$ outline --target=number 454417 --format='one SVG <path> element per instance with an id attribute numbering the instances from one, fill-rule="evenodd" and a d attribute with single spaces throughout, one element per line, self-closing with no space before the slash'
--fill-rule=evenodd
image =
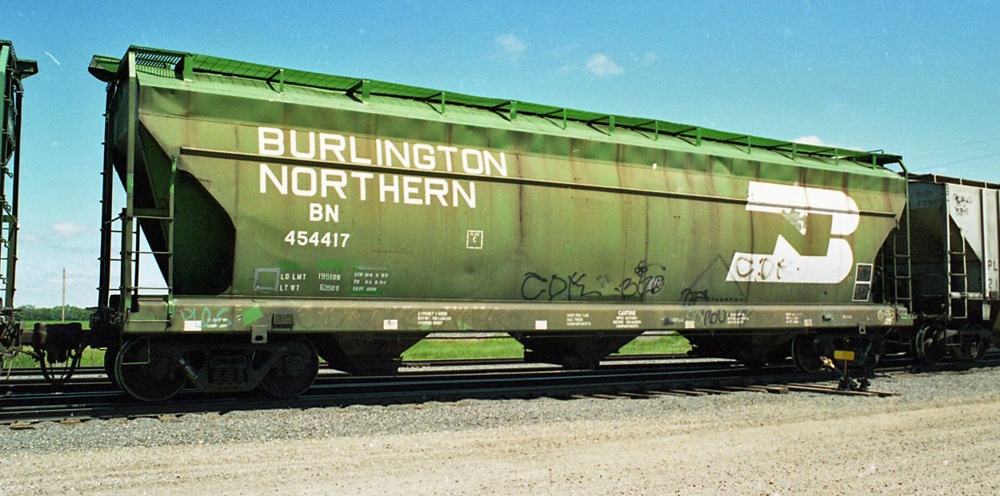
<path id="1" fill-rule="evenodd" d="M 283 240 L 290 245 L 307 246 L 307 245 L 318 246 L 322 245 L 328 247 L 345 247 L 347 242 L 350 237 L 350 233 L 343 233 L 296 231 L 288 231 L 288 233 Z"/>

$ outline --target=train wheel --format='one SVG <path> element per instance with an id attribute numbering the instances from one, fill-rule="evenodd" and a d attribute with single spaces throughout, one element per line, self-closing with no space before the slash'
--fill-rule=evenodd
<path id="1" fill-rule="evenodd" d="M 185 385 L 187 380 L 181 368 L 177 357 L 170 353 L 163 345 L 147 337 L 143 337 L 125 343 L 117 354 L 114 366 L 115 376 L 119 385 L 126 393 L 139 400 L 151 402 L 165 401 L 178 393 Z"/>
<path id="2" fill-rule="evenodd" d="M 820 357 L 816 351 L 813 338 L 804 334 L 796 336 L 792 341 L 791 351 L 793 362 L 798 370 L 807 373 L 815 373 L 823 370 L 824 365 Z"/>
<path id="3" fill-rule="evenodd" d="M 279 354 L 271 369 L 260 381 L 260 387 L 270 395 L 284 399 L 296 398 L 310 388 L 318 374 L 318 360 L 316 350 L 308 340 L 300 339 L 283 343 L 275 347 L 271 352 Z"/>
<path id="4" fill-rule="evenodd" d="M 917 359 L 923 364 L 928 365 L 936 365 L 944 356 L 948 350 L 946 343 L 946 331 L 942 326 L 935 324 L 925 324 L 915 333 L 915 351 Z"/>
<path id="5" fill-rule="evenodd" d="M 983 359 L 990 344 L 977 333 L 978 326 L 968 326 L 964 331 L 976 334 L 969 340 L 963 340 L 958 344 L 949 345 L 949 351 L 954 358 L 961 361 L 973 362 L 977 362 Z"/>

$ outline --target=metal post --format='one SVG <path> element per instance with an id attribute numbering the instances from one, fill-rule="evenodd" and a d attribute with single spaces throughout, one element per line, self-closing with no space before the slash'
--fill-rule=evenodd
<path id="1" fill-rule="evenodd" d="M 983 260 L 981 264 L 981 288 L 982 296 L 980 314 L 984 320 L 988 320 L 989 316 L 990 270 L 990 250 L 987 221 L 987 213 L 986 209 L 987 193 L 987 189 L 980 189 L 980 225 L 982 236 L 982 248 Z"/>
<path id="2" fill-rule="evenodd" d="M 111 121 L 112 117 L 112 107 L 117 87 L 117 83 L 108 83 L 105 114 L 104 162 L 102 174 L 102 195 L 101 204 L 102 210 L 100 248 L 100 262 L 98 307 L 107 307 L 110 290 L 112 219 L 114 176 L 113 150 L 114 146 Z"/>
<path id="3" fill-rule="evenodd" d="M 954 278 L 952 267 L 952 251 L 951 218 L 948 210 L 947 193 L 946 195 L 946 201 L 943 201 L 941 207 L 945 221 L 945 248 L 944 259 L 947 276 L 947 285 L 946 287 L 947 319 L 949 323 L 952 319 L 953 308 L 952 295 L 952 282 Z M 947 192 L 947 184 L 944 184 L 945 190 Z"/>
<path id="4" fill-rule="evenodd" d="M 126 185 L 126 206 L 123 217 L 122 227 L 123 249 L 121 257 L 121 309 L 126 318 L 131 307 L 133 287 L 132 270 L 134 207 L 135 148 L 136 144 L 137 98 L 138 85 L 137 83 L 134 52 L 128 51 L 127 58 L 128 84 L 127 89 L 127 116 Z"/>
<path id="5" fill-rule="evenodd" d="M 853 389 L 850 380 L 848 373 L 848 360 L 844 359 L 843 362 L 843 372 L 842 383 L 847 391 Z"/>
<path id="6" fill-rule="evenodd" d="M 66 270 L 67 269 L 63 268 L 62 273 L 62 295 L 61 318 L 61 322 L 66 322 Z"/>
<path id="7" fill-rule="evenodd" d="M 173 296 L 174 278 L 174 243 L 175 189 L 177 174 L 177 156 L 173 156 L 171 163 L 171 179 L 169 189 L 168 214 L 169 218 L 168 223 L 167 248 L 168 252 L 167 267 L 168 301 L 172 301 Z"/>
<path id="8" fill-rule="evenodd" d="M 23 91 L 19 89 L 16 94 L 16 100 L 15 104 L 16 114 L 14 132 L 15 146 L 13 162 L 13 176 L 11 212 L 11 224 L 8 232 L 7 265 L 4 304 L 7 308 L 14 308 L 15 280 L 16 271 L 18 222 L 20 161 L 21 156 L 20 147 L 20 141 L 22 122 Z"/>
<path id="9" fill-rule="evenodd" d="M 134 238 L 133 242 L 133 246 L 135 250 L 134 267 L 132 276 L 133 286 L 140 286 L 139 280 L 140 276 L 141 251 L 142 248 L 141 243 L 142 238 L 141 233 L 142 227 L 140 221 L 136 221 L 135 224 L 136 225 Z M 136 290 L 136 294 L 138 294 L 139 290 Z"/>
<path id="10" fill-rule="evenodd" d="M 905 194 L 905 205 L 904 209 L 906 221 L 905 225 L 906 231 L 906 250 L 907 256 L 906 260 L 907 264 L 907 277 L 906 281 L 907 285 L 907 311 L 912 314 L 914 309 L 913 306 L 914 296 L 912 292 L 912 263 L 911 240 L 910 221 L 911 215 L 911 207 L 909 191 L 909 174 L 902 160 L 899 160 L 899 164 L 903 171 L 906 185 Z"/>

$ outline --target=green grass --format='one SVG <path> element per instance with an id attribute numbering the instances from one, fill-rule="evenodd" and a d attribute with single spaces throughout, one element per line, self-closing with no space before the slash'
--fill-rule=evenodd
<path id="1" fill-rule="evenodd" d="M 418 343 L 403 354 L 403 360 L 428 360 L 470 358 L 523 358 L 523 348 L 521 344 L 512 338 L 497 338 L 495 339 L 469 340 L 425 340 Z M 619 354 L 649 354 L 684 353 L 691 349 L 687 340 L 680 336 L 651 336 L 637 338 L 622 348 Z"/>
<path id="2" fill-rule="evenodd" d="M 104 354 L 104 350 L 88 348 L 83 351 L 81 359 L 80 366 L 103 366 Z M 20 354 L 14 358 L 12 368 L 33 368 L 39 366 L 38 362 L 26 355 Z M 4 364 L 5 369 L 8 364 Z"/>
<path id="3" fill-rule="evenodd" d="M 692 349 L 687 340 L 681 336 L 674 335 L 672 336 L 640 336 L 620 349 L 620 354 L 672 354 L 685 353 Z"/>
<path id="4" fill-rule="evenodd" d="M 48 324 L 65 323 L 80 323 L 83 329 L 89 329 L 89 321 L 68 321 L 62 322 L 27 320 L 23 322 L 23 328 L 26 330 L 32 330 L 37 322 L 38 323 L 44 322 Z"/>
<path id="5" fill-rule="evenodd" d="M 523 358 L 523 348 L 520 343 L 512 338 L 497 338 L 495 339 L 467 340 L 448 340 L 444 339 L 424 340 L 416 344 L 403 354 L 403 360 L 432 360 L 470 358 Z"/>

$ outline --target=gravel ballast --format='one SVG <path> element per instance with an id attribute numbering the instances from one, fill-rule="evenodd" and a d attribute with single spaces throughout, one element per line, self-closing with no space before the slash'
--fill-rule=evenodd
<path id="1" fill-rule="evenodd" d="M 990 475 L 1000 454 L 1000 370 L 978 369 L 963 373 L 899 374 L 876 379 L 874 389 L 903 393 L 891 398 L 850 397 L 803 393 L 784 394 L 742 393 L 706 397 L 599 400 L 466 400 L 457 402 L 185 415 L 170 423 L 155 419 L 90 421 L 77 425 L 42 423 L 32 430 L 5 430 L 0 438 L 1 489 L 3 494 L 353 494 L 717 494 L 721 492 L 741 494 L 1000 494 L 1000 482 Z"/>

